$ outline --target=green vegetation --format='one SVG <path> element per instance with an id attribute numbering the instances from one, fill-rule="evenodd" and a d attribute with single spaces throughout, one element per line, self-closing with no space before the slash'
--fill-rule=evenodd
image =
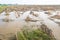
<path id="1" fill-rule="evenodd" d="M 0 6 L 7 6 L 7 4 L 0 4 Z"/>
<path id="2" fill-rule="evenodd" d="M 22 31 L 18 32 L 17 33 L 18 40 L 52 40 L 51 37 L 41 30 L 39 29 L 32 30 L 22 29 Z"/>
<path id="3" fill-rule="evenodd" d="M 0 14 L 6 7 L 7 9 L 7 5 L 1 5 L 0 3 Z"/>

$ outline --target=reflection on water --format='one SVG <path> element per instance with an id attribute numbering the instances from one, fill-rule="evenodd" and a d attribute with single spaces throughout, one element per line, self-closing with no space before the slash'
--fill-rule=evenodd
<path id="1" fill-rule="evenodd" d="M 9 19 L 0 19 L 4 22 L 11 22 L 15 20 Z"/>

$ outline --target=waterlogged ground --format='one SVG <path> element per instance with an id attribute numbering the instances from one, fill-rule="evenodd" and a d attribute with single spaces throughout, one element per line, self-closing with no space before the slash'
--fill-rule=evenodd
<path id="1" fill-rule="evenodd" d="M 6 35 L 10 35 L 10 34 L 16 34 L 17 31 L 20 31 L 21 28 L 24 27 L 26 24 L 27 26 L 37 26 L 40 27 L 40 25 L 45 24 L 47 27 L 50 28 L 52 31 L 54 36 L 57 40 L 60 40 L 60 31 L 59 30 L 60 30 L 60 27 L 59 24 L 58 24 L 56 22 L 50 19 L 51 16 L 53 16 L 57 14 L 55 12 L 52 12 L 52 14 L 51 15 L 45 14 L 45 12 L 44 11 L 38 12 L 37 11 L 34 11 L 35 14 L 38 14 L 38 16 L 36 17 L 36 16 L 34 16 L 34 15 L 30 14 L 30 11 L 26 11 L 26 12 L 24 12 L 23 14 L 20 14 L 20 17 L 17 17 L 17 14 L 14 13 L 14 12 L 9 13 L 10 14 L 8 18 L 13 20 L 13 21 L 10 21 L 10 20 L 7 22 L 2 20 L 5 19 L 7 16 L 5 16 L 5 12 L 4 12 L 0 14 L 0 34 L 5 36 L 5 38 L 3 38 L 3 36 L 0 36 L 0 39 L 3 39 L 3 40 L 8 40 L 9 36 L 6 36 Z M 36 22 L 31 21 L 27 22 L 25 20 L 29 16 L 32 20 L 37 20 Z M 33 27 L 36 28 L 36 27 Z M 17 18 L 16 17 L 17 17 Z"/>

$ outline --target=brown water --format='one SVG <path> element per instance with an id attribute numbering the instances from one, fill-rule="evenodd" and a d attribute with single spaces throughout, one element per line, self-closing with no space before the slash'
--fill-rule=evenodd
<path id="1" fill-rule="evenodd" d="M 42 22 L 46 25 L 47 25 L 47 27 L 51 29 L 54 35 L 57 40 L 60 40 L 60 33 L 59 29 L 60 31 L 60 26 L 58 26 L 58 24 L 48 18 L 49 16 L 45 14 L 43 13 L 45 12 L 37 12 L 39 15 L 39 17 L 35 17 L 29 14 L 30 11 L 28 11 L 26 12 L 18 18 L 15 18 L 14 14 L 15 15 L 12 11 L 12 14 L 10 15 L 10 19 L 12 15 L 12 20 L 14 17 L 14 21 L 5 22 L 1 20 L 0 21 L 0 34 L 5 35 L 5 38 L 7 38 L 4 40 L 7 40 L 8 36 L 6 36 L 8 34 L 16 34 L 16 32 L 22 30 L 20 29 L 26 25 L 29 26 L 33 26 L 31 25 L 36 26 L 40 26 L 41 25 L 41 21 Z M 28 15 L 32 18 L 34 19 L 38 19 L 40 21 L 34 22 L 25 22 L 24 20 Z M 6 16 L 1 16 L 1 18 L 4 17 Z M 44 20 L 42 21 L 40 20 Z M 3 37 L 2 35 L 1 37 Z M 3 14 L 4 14 L 4 13 L 3 12 Z M 36 27 L 35 26 L 35 28 L 36 28 Z"/>

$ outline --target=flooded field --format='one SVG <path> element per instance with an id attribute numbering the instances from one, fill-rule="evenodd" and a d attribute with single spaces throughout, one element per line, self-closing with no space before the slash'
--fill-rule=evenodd
<path id="1" fill-rule="evenodd" d="M 49 11 L 52 13 L 50 13 L 47 11 L 41 10 L 37 11 L 32 11 L 30 10 L 23 12 L 18 11 L 19 13 L 17 15 L 15 11 L 11 12 L 8 13 L 10 14 L 6 14 L 6 12 L 5 11 L 0 14 L 0 40 L 9 40 L 10 37 L 14 37 L 12 38 L 16 37 L 17 39 L 16 34 L 17 32 L 23 29 L 20 28 L 23 28 L 25 26 L 30 26 L 28 27 L 32 29 L 33 26 L 33 30 L 34 29 L 40 28 L 42 24 L 46 25 L 51 31 L 52 29 L 52 33 L 56 39 L 56 40 L 60 40 L 60 31 L 58 30 L 60 30 L 60 19 L 59 19 L 56 18 L 52 18 L 52 16 L 59 15 L 59 18 L 60 18 L 60 15 L 55 12 L 57 11 Z M 54 19 L 55 20 L 56 19 L 58 19 L 56 21 L 55 23 Z M 10 39 L 13 40 L 18 40 L 16 39 Z M 56 24 L 57 21 L 58 22 L 59 22 L 59 24 L 57 23 Z M 47 12 L 47 13 L 46 14 L 46 12 Z M 51 19 L 52 19 L 52 20 L 51 21 Z M 32 26 L 32 27 L 31 28 L 31 26 Z"/>

